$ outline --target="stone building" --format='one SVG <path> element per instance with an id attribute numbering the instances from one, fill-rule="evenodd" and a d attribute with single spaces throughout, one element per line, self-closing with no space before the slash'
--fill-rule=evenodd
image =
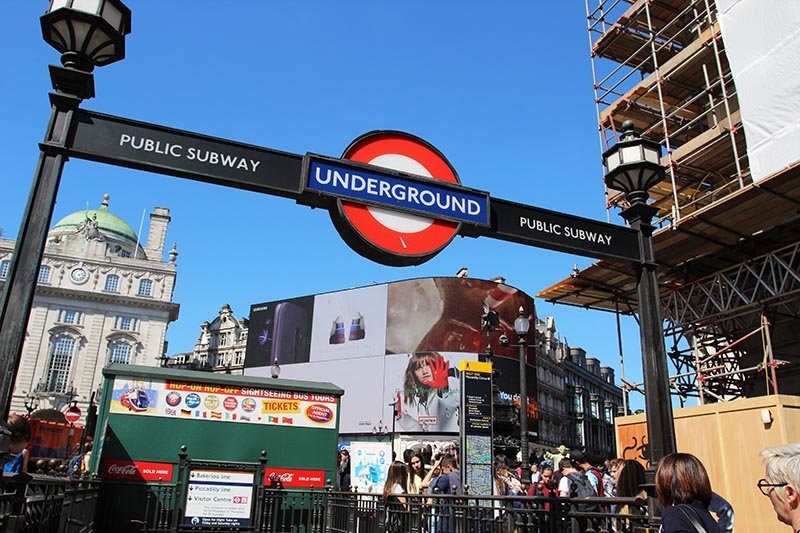
<path id="1" fill-rule="evenodd" d="M 569 425 L 567 429 L 568 440 L 566 444 L 569 448 L 584 450 L 588 453 L 610 457 L 615 456 L 615 442 L 614 417 L 621 411 L 623 403 L 623 391 L 615 385 L 614 370 L 606 366 L 602 366 L 597 358 L 587 357 L 584 349 L 572 347 L 568 348 L 568 355 L 562 362 L 565 377 L 566 405 Z"/>
<path id="2" fill-rule="evenodd" d="M 205 321 L 201 326 L 201 331 L 193 352 L 179 353 L 169 358 L 166 363 L 168 367 L 202 370 L 239 375 L 243 373 L 248 331 L 248 318 L 236 319 L 229 304 L 224 304 L 215 318 L 211 322 Z"/>
<path id="3" fill-rule="evenodd" d="M 167 325 L 178 318 L 179 305 L 173 301 L 178 251 L 174 245 L 164 261 L 166 235 L 170 220 L 169 209 L 156 207 L 150 215 L 149 233 L 143 246 L 130 225 L 109 211 L 109 196 L 105 195 L 100 208 L 76 211 L 57 222 L 50 230 L 40 270 L 21 360 L 10 407 L 12 412 L 31 412 L 37 409 L 61 409 L 75 401 L 84 414 L 92 394 L 101 384 L 103 367 L 112 362 L 156 366 L 165 353 Z M 0 289 L 4 285 L 15 243 L 12 239 L 0 239 Z"/>
<path id="4" fill-rule="evenodd" d="M 567 425 L 567 418 L 564 370 L 562 363 L 567 346 L 556 337 L 555 319 L 550 315 L 544 321 L 537 320 L 536 324 L 537 360 L 536 358 L 539 412 L 539 433 L 535 447 L 554 448 L 568 441 Z"/>

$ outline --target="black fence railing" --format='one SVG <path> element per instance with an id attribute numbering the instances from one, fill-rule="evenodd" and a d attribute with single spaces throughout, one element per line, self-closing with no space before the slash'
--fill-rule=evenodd
<path id="1" fill-rule="evenodd" d="M 15 478 L 4 476 L 0 485 L 0 531 L 6 532 L 39 533 L 90 533 L 95 531 L 95 520 L 99 489 L 99 482 L 83 479 L 72 479 L 37 476 L 20 476 Z"/>
<path id="2" fill-rule="evenodd" d="M 381 495 L 320 490 L 294 490 L 262 488 L 254 503 L 253 519 L 249 527 L 225 528 L 229 531 L 276 532 L 361 533 L 626 533 L 650 531 L 644 500 L 626 498 L 587 498 L 501 497 L 437 495 L 410 495 L 405 497 L 405 503 L 386 503 Z M 220 531 L 220 528 L 205 528 L 183 525 L 180 516 L 174 512 L 177 494 L 175 485 L 164 484 L 151 486 L 147 496 L 146 515 L 139 523 L 143 532 L 151 533 Z"/>

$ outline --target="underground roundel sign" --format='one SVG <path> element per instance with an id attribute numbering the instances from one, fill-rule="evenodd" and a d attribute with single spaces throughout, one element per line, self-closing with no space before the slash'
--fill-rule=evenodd
<path id="1" fill-rule="evenodd" d="M 420 264 L 430 259 L 450 243 L 459 230 L 460 222 L 429 218 L 421 215 L 398 211 L 376 206 L 357 203 L 339 198 L 335 209 L 331 209 L 331 216 L 335 226 L 346 243 L 358 253 L 383 264 L 401 266 Z M 391 131 L 374 131 L 357 138 L 345 151 L 342 158 L 353 161 L 390 169 L 458 185 L 460 181 L 454 168 L 438 150 L 424 140 L 406 133 Z M 419 203 L 425 205 L 430 197 L 431 203 L 443 205 L 442 199 L 420 193 Z M 411 191 L 400 189 L 407 198 Z"/>

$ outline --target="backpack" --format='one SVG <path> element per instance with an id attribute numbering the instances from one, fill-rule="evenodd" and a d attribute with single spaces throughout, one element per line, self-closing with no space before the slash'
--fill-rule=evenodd
<path id="1" fill-rule="evenodd" d="M 597 496 L 601 497 L 604 496 L 603 477 L 597 468 L 592 467 L 588 470 L 587 475 L 591 475 L 595 478 L 596 482 L 595 486 L 597 492 Z"/>
<path id="2" fill-rule="evenodd" d="M 598 496 L 585 473 L 576 471 L 571 473 L 567 476 L 570 481 L 570 498 L 583 497 L 594 497 Z M 576 505 L 578 511 L 585 512 L 591 512 L 599 510 L 599 506 L 596 504 L 587 504 L 581 503 Z"/>
<path id="3" fill-rule="evenodd" d="M 431 483 L 432 490 L 439 489 L 439 494 L 451 494 L 450 477 L 446 474 L 441 474 Z"/>

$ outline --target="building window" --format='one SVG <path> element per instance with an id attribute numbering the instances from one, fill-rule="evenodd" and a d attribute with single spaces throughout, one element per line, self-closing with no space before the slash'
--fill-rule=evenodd
<path id="1" fill-rule="evenodd" d="M 582 394 L 578 392 L 576 392 L 573 397 L 573 403 L 574 411 L 577 413 L 583 413 L 583 409 Z"/>
<path id="2" fill-rule="evenodd" d="M 73 351 L 75 342 L 73 338 L 66 336 L 62 336 L 57 338 L 53 341 L 47 375 L 47 390 L 51 392 L 56 392 L 63 393 L 67 391 L 68 378 L 73 356 Z"/>
<path id="3" fill-rule="evenodd" d="M 234 365 L 242 365 L 244 361 L 243 351 L 235 351 Z"/>
<path id="4" fill-rule="evenodd" d="M 119 275 L 110 274 L 106 276 L 104 291 L 109 292 L 119 292 Z"/>
<path id="5" fill-rule="evenodd" d="M 75 310 L 59 310 L 58 313 L 57 321 L 61 323 L 68 324 L 80 324 L 82 314 Z"/>
<path id="6" fill-rule="evenodd" d="M 131 345 L 123 341 L 117 341 L 111 344 L 109 359 L 109 363 L 115 363 L 130 364 L 132 350 L 131 349 Z"/>
<path id="7" fill-rule="evenodd" d="M 576 442 L 580 445 L 584 445 L 584 437 L 583 426 L 582 422 L 577 422 L 575 425 L 575 432 Z"/>
<path id="8" fill-rule="evenodd" d="M 591 416 L 596 419 L 599 418 L 599 411 L 598 400 L 596 399 L 592 399 L 591 401 L 590 399 L 590 404 Z"/>
<path id="9" fill-rule="evenodd" d="M 49 283 L 51 270 L 51 267 L 46 265 L 41 265 L 39 271 L 38 275 L 37 282 L 42 283 Z"/>
<path id="10" fill-rule="evenodd" d="M 138 296 L 152 296 L 152 280 L 148 279 L 142 279 L 139 283 Z"/>
<path id="11" fill-rule="evenodd" d="M 225 364 L 225 358 L 222 354 L 218 354 L 216 358 L 216 366 L 219 367 L 223 367 Z"/>
<path id="12" fill-rule="evenodd" d="M 138 319 L 128 316 L 118 316 L 115 320 L 115 329 L 127 331 L 135 331 L 137 327 L 138 323 Z"/>
<path id="13" fill-rule="evenodd" d="M 606 403 L 604 407 L 604 419 L 606 422 L 613 423 L 613 405 L 609 403 Z"/>
<path id="14" fill-rule="evenodd" d="M 225 346 L 227 345 L 228 337 L 229 336 L 228 332 L 224 332 L 219 334 L 219 346 Z"/>
<path id="15" fill-rule="evenodd" d="M 0 278 L 5 278 L 7 277 L 10 266 L 10 261 L 8 260 L 2 260 L 4 261 L 0 261 Z"/>
<path id="16" fill-rule="evenodd" d="M 121 250 L 118 255 L 119 255 L 119 257 L 127 258 L 131 257 L 131 253 L 127 250 Z"/>

